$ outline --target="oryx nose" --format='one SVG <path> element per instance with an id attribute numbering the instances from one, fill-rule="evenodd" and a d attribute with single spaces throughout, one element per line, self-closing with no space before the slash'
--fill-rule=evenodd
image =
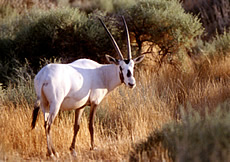
<path id="1" fill-rule="evenodd" d="M 135 84 L 129 83 L 128 84 L 131 88 L 134 87 Z"/>

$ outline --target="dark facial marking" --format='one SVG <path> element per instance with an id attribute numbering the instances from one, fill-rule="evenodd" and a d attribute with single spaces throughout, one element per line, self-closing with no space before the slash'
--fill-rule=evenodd
<path id="1" fill-rule="evenodd" d="M 120 72 L 122 72 L 122 70 L 123 70 L 121 66 L 118 68 L 120 68 Z"/>
<path id="2" fill-rule="evenodd" d="M 130 60 L 128 59 L 129 60 L 125 60 L 123 61 L 127 64 L 129 64 Z"/>
<path id="3" fill-rule="evenodd" d="M 120 68 L 120 72 L 119 72 L 121 83 L 124 83 L 124 77 L 122 71 L 123 70 L 121 66 L 118 68 Z"/>
<path id="4" fill-rule="evenodd" d="M 131 73 L 130 70 L 128 70 L 127 75 L 127 77 L 131 77 Z"/>

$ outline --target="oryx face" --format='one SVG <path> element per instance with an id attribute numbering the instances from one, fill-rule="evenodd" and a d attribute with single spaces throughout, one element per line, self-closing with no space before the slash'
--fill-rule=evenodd
<path id="1" fill-rule="evenodd" d="M 134 61 L 132 60 L 121 60 L 119 63 L 120 76 L 121 74 L 122 76 L 120 77 L 123 77 L 123 81 L 125 84 L 126 85 L 130 88 L 134 88 L 136 84 L 136 82 L 133 74 L 134 70 Z"/>
<path id="2" fill-rule="evenodd" d="M 142 55 L 133 59 L 122 60 L 118 60 L 108 55 L 106 55 L 107 61 L 118 66 L 119 70 L 119 75 L 121 82 L 128 86 L 128 87 L 133 88 L 136 86 L 136 82 L 134 76 L 134 68 L 135 64 L 139 63 L 143 60 L 144 56 L 145 55 Z"/>

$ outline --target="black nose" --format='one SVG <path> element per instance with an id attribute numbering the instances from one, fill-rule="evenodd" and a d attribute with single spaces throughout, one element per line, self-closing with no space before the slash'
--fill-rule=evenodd
<path id="1" fill-rule="evenodd" d="M 129 86 L 132 87 L 136 84 L 128 83 Z"/>

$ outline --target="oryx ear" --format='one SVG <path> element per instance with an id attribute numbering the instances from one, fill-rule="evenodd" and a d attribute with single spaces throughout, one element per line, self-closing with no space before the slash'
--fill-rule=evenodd
<path id="1" fill-rule="evenodd" d="M 105 55 L 106 58 L 109 63 L 118 65 L 119 64 L 118 60 L 109 55 Z"/>
<path id="2" fill-rule="evenodd" d="M 142 56 L 139 56 L 133 59 L 134 63 L 137 64 L 141 62 L 144 58 L 144 55 L 140 55 Z"/>

